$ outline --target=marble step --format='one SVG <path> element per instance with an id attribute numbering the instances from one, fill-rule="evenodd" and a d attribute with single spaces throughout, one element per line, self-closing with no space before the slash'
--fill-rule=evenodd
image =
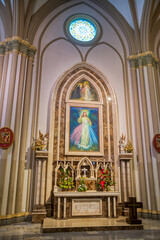
<path id="1" fill-rule="evenodd" d="M 64 220 L 59 220 L 51 218 L 48 218 L 44 219 L 42 229 L 43 233 L 59 232 L 88 231 L 97 231 L 124 230 L 134 230 L 143 229 L 143 225 L 141 224 L 130 224 L 126 223 L 126 218 L 124 217 L 120 217 L 118 218 L 75 218 Z"/>

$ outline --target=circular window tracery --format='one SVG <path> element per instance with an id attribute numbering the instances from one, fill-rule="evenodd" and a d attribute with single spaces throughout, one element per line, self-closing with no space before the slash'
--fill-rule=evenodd
<path id="1" fill-rule="evenodd" d="M 101 31 L 100 30 L 100 26 L 98 22 L 96 20 L 89 16 L 87 15 L 79 14 L 77 15 L 72 16 L 66 21 L 65 28 L 65 32 L 67 33 L 67 37 L 68 37 L 73 41 L 78 44 L 84 46 L 92 44 L 94 42 L 99 40 Z"/>
<path id="2" fill-rule="evenodd" d="M 81 41 L 86 42 L 90 41 L 94 39 L 97 33 L 96 28 L 92 23 L 92 22 L 89 21 L 84 19 L 75 19 L 77 20 L 73 20 L 69 25 L 69 31 L 73 38 L 75 38 L 77 40 Z"/>

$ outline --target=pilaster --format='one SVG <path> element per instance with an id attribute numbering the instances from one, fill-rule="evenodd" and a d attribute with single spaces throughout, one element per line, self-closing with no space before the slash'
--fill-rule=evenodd
<path id="1" fill-rule="evenodd" d="M 131 70 L 132 83 L 135 89 L 136 85 L 136 92 L 133 88 L 134 94 L 134 100 L 136 97 L 135 103 L 135 117 L 136 119 L 138 114 L 138 121 L 136 121 L 136 134 L 139 139 L 137 139 L 138 156 L 140 160 L 139 165 L 141 193 L 146 192 L 147 200 L 147 207 L 143 204 L 144 209 L 148 209 L 148 213 L 152 211 L 159 211 L 159 203 L 157 191 L 159 192 L 158 170 L 158 162 L 160 162 L 160 156 L 154 153 L 152 142 L 154 135 L 160 131 L 159 127 L 158 108 L 158 101 L 159 97 L 156 92 L 159 92 L 159 87 L 157 84 L 156 80 L 158 65 L 158 60 L 151 51 L 148 52 L 142 53 L 135 55 L 130 56 L 129 59 Z M 143 153 L 140 159 L 139 151 L 143 152 Z M 138 143 L 141 138 L 141 145 L 140 148 Z M 144 170 L 142 175 L 141 167 Z M 136 109 L 140 108 L 137 113 Z M 156 167 L 155 164 L 155 158 L 156 160 Z M 143 137 L 143 143 L 142 140 L 142 135 Z M 153 132 L 151 131 L 153 127 Z M 146 185 L 146 188 L 143 187 Z"/>
<path id="2" fill-rule="evenodd" d="M 0 61 L 3 65 L 3 69 L 1 72 L 1 65 L 0 68 L 0 72 L 1 93 L 0 98 L 1 102 L 0 107 L 0 116 L 5 113 L 5 116 L 3 116 L 3 123 L 1 121 L 1 126 L 11 127 L 11 120 L 14 125 L 14 129 L 12 123 L 12 129 L 15 135 L 14 148 L 7 150 L 1 150 L 0 187 L 0 211 L 1 215 L 14 214 L 15 192 L 17 175 L 16 174 L 16 170 L 18 166 L 19 142 L 21 117 L 21 113 L 23 108 L 23 96 L 25 85 L 25 81 L 27 87 L 27 82 L 29 77 L 31 79 L 32 74 L 32 70 L 29 70 L 29 72 L 26 72 L 26 67 L 30 65 L 32 69 L 33 58 L 36 50 L 31 44 L 17 36 L 13 36 L 15 37 L 5 39 L 6 42 L 0 43 Z M 17 98 L 16 110 L 15 116 L 12 111 L 13 107 L 14 98 Z M 9 154 L 11 158 L 11 162 L 7 168 L 7 163 Z M 15 84 L 17 78 L 18 84 L 18 91 L 15 91 Z M 5 98 L 4 97 L 7 92 L 7 100 L 4 105 Z M 6 80 L 9 84 L 7 90 Z M 30 91 L 30 88 L 26 88 L 26 91 Z M 7 106 L 6 109 L 2 110 L 4 106 Z M 4 191 L 9 193 L 4 195 Z M 13 115 L 15 117 L 13 120 Z M 2 72 L 2 78 L 1 76 Z"/>

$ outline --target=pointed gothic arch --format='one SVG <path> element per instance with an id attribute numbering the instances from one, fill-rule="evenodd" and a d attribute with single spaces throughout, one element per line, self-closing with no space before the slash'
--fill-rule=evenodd
<path id="1" fill-rule="evenodd" d="M 67 154 L 66 156 L 64 147 L 66 143 L 65 138 L 66 120 L 67 122 L 66 113 L 66 104 L 69 100 L 69 94 L 73 86 L 80 80 L 84 77 L 86 77 L 96 89 L 99 95 L 100 99 L 99 103 L 102 105 L 103 110 L 102 116 L 103 126 L 101 126 L 103 133 L 104 149 L 104 153 L 107 157 L 108 161 L 114 161 L 114 165 L 115 181 L 118 183 L 118 158 L 118 124 L 117 105 L 116 96 L 114 91 L 110 83 L 105 76 L 94 67 L 90 65 L 85 63 L 81 63 L 74 66 L 63 74 L 57 81 L 52 90 L 52 97 L 50 111 L 51 111 L 49 135 L 50 140 L 49 143 L 49 153 L 48 166 L 56 166 L 56 161 L 80 161 L 85 154 L 73 155 Z M 90 159 L 95 157 L 95 160 L 100 159 L 104 156 L 97 156 L 93 154 L 91 157 L 91 155 L 87 156 L 89 160 Z M 50 175 L 53 171 L 52 168 L 48 169 Z M 119 188 L 118 184 L 117 183 L 116 187 L 118 191 Z M 52 185 L 52 182 L 49 183 Z"/>

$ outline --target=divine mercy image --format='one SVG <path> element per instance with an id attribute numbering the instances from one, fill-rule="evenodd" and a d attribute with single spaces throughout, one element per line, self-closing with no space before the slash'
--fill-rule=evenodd
<path id="1" fill-rule="evenodd" d="M 75 107 L 71 107 L 70 110 L 70 151 L 99 151 L 99 119 L 98 108 L 89 108 Z"/>

